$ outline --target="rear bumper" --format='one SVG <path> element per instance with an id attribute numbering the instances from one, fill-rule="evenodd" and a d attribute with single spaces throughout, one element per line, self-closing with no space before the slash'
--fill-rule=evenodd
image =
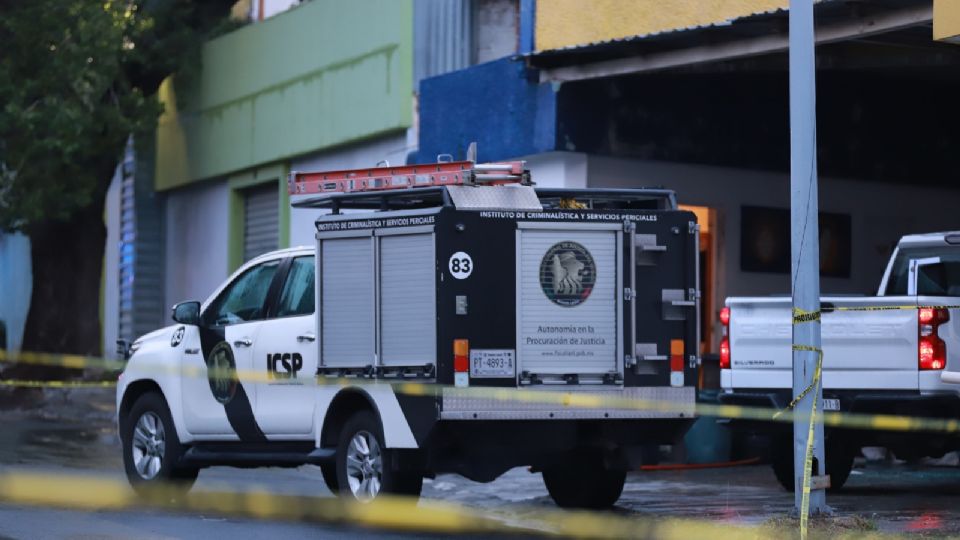
<path id="1" fill-rule="evenodd" d="M 960 418 L 960 396 L 955 393 L 921 393 L 917 391 L 888 391 L 832 390 L 823 390 L 823 398 L 838 399 L 841 412 L 936 418 Z M 721 404 L 769 408 L 778 410 L 786 408 L 792 399 L 792 391 L 785 389 L 753 389 L 746 391 L 735 391 L 731 393 L 720 393 L 719 398 Z M 773 426 L 768 422 L 744 422 L 739 423 Z M 787 428 L 790 423 L 776 423 Z"/>
<path id="2" fill-rule="evenodd" d="M 440 416 L 441 420 L 598 420 L 692 418 L 695 413 L 696 390 L 692 387 L 633 387 L 610 389 L 587 389 L 579 388 L 572 390 L 562 387 L 528 387 L 517 390 L 513 396 L 510 389 L 504 389 L 502 396 L 477 396 L 466 389 L 462 391 L 452 388 L 444 388 Z"/>

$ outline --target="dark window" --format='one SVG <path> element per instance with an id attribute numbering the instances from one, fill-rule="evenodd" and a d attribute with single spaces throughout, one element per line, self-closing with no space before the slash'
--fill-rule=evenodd
<path id="1" fill-rule="evenodd" d="M 908 295 L 909 265 L 910 260 L 927 258 L 940 257 L 942 263 L 922 266 L 918 279 L 918 294 L 932 296 L 960 296 L 960 249 L 947 247 L 906 248 L 899 250 L 893 264 L 885 296 Z"/>
<path id="2" fill-rule="evenodd" d="M 257 265 L 247 270 L 236 279 L 224 290 L 207 310 L 204 315 L 204 323 L 221 326 L 263 319 L 265 315 L 265 303 L 271 282 L 279 266 L 279 261 L 274 260 Z"/>
<path id="3" fill-rule="evenodd" d="M 282 292 L 277 317 L 306 315 L 313 313 L 315 309 L 315 264 L 313 255 L 295 258 L 292 263 Z"/>

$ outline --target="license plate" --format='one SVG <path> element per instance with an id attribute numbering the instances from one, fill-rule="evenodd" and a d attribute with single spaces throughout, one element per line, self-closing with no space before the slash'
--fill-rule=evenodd
<path id="1" fill-rule="evenodd" d="M 515 377 L 516 371 L 514 350 L 477 349 L 470 351 L 470 376 L 473 378 L 511 378 Z"/>
<path id="2" fill-rule="evenodd" d="M 833 399 L 823 398 L 823 407 L 825 411 L 840 411 L 840 404 L 839 399 Z"/>

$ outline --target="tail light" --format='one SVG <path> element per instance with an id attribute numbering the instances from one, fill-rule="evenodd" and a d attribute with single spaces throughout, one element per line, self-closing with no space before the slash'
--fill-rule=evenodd
<path id="1" fill-rule="evenodd" d="M 720 310 L 719 317 L 720 321 L 723 326 L 723 337 L 720 344 L 720 369 L 730 369 L 731 365 L 731 360 L 729 334 L 729 327 L 731 319 L 731 312 L 730 307 L 726 306 Z"/>
<path id="2" fill-rule="evenodd" d="M 465 387 L 469 386 L 469 341 L 465 339 L 455 339 L 453 342 L 454 364 L 454 383 L 456 387 Z"/>
<path id="3" fill-rule="evenodd" d="M 720 369 L 730 369 L 730 349 L 729 338 L 725 336 L 722 339 L 720 345 Z"/>
<path id="4" fill-rule="evenodd" d="M 673 339 L 670 343 L 670 356 L 671 386 L 680 387 L 684 386 L 684 342 L 680 339 Z"/>
<path id="5" fill-rule="evenodd" d="M 918 362 L 920 370 L 940 370 L 946 367 L 946 344 L 938 335 L 938 327 L 949 320 L 949 311 L 945 308 L 922 307 L 918 311 Z"/>

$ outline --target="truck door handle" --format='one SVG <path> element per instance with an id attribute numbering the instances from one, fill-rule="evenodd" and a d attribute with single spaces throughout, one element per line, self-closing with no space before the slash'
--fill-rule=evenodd
<path id="1" fill-rule="evenodd" d="M 672 306 L 683 307 L 694 307 L 696 304 L 696 302 L 691 300 L 674 300 L 670 302 Z"/>
<path id="2" fill-rule="evenodd" d="M 316 338 L 315 334 L 311 333 L 306 333 L 308 334 L 298 335 L 297 337 L 297 341 L 300 342 L 313 342 L 317 339 Z"/>
<path id="3" fill-rule="evenodd" d="M 248 338 L 241 338 L 243 339 L 235 340 L 234 342 L 234 346 L 237 347 L 249 347 L 254 343 Z"/>

